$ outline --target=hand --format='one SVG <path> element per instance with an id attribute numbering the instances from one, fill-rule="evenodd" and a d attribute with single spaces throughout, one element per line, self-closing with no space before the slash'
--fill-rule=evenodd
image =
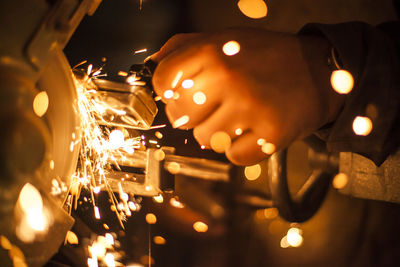
<path id="1" fill-rule="evenodd" d="M 153 77 L 153 83 L 156 93 L 163 97 L 168 118 L 173 123 L 183 116 L 188 116 L 188 122 L 180 128 L 194 128 L 194 135 L 200 144 L 209 147 L 211 138 L 214 133 L 222 131 L 230 136 L 232 144 L 225 152 L 229 160 L 238 165 L 249 165 L 260 161 L 276 150 L 283 149 L 296 139 L 305 137 L 327 123 L 335 119 L 344 100 L 330 88 L 329 80 L 330 72 L 326 62 L 326 57 L 329 52 L 329 43 L 324 39 L 317 37 L 300 36 L 273 32 L 261 29 L 231 29 L 215 34 L 181 34 L 173 37 L 151 58 L 159 63 Z M 222 48 L 225 43 L 233 39 L 240 44 L 240 50 L 237 54 L 230 56 L 224 54 Z M 206 95 L 206 102 L 200 106 L 193 101 L 193 96 L 197 91 Z M 167 99 L 163 96 L 166 90 L 173 90 L 178 97 Z M 186 89 L 182 87 L 182 81 L 190 79 L 194 82 L 193 87 Z M 240 136 L 234 132 L 239 128 L 244 132 Z M 263 150 L 260 141 L 267 143 Z"/>

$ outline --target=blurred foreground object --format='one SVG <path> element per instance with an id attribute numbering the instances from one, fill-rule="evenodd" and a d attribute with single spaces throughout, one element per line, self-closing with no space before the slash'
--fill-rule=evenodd
<path id="1" fill-rule="evenodd" d="M 70 1 L 2 1 L 0 5 L 0 25 L 1 29 L 0 40 L 0 70 L 1 118 L 2 131 L 0 135 L 1 151 L 0 198 L 2 202 L 0 209 L 0 234 L 13 245 L 9 250 L 4 248 L 0 250 L 1 266 L 10 266 L 17 264 L 33 266 L 42 266 L 55 253 L 65 237 L 65 233 L 72 227 L 73 219 L 61 207 L 68 180 L 75 170 L 79 150 L 70 149 L 70 143 L 80 139 L 79 124 L 74 101 L 76 94 L 69 65 L 61 51 L 80 22 L 84 15 L 94 13 L 100 1 L 96 0 Z"/>

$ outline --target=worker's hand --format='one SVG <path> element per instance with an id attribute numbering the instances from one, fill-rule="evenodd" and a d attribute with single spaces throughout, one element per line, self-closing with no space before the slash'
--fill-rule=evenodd
<path id="1" fill-rule="evenodd" d="M 194 136 L 202 146 L 210 147 L 210 140 L 214 133 L 223 131 L 231 137 L 232 144 L 226 151 L 227 157 L 234 163 L 241 165 L 253 164 L 265 158 L 274 151 L 287 147 L 293 140 L 307 136 L 325 124 L 335 119 L 342 105 L 342 98 L 331 90 L 329 80 L 330 72 L 325 60 L 329 50 L 329 45 L 326 40 L 316 37 L 301 37 L 294 35 L 271 32 L 260 29 L 232 29 L 216 34 L 181 34 L 173 37 L 151 58 L 159 63 L 153 77 L 154 88 L 166 104 L 166 112 L 170 121 L 181 129 L 194 128 Z M 240 52 L 230 56 L 223 53 L 223 45 L 232 39 L 240 43 Z M 205 104 L 195 104 L 194 97 L 199 96 L 198 92 L 202 92 L 206 97 Z M 194 82 L 192 87 L 185 89 L 186 85 L 181 83 L 189 79 Z M 163 93 L 168 90 L 174 90 L 175 96 L 171 98 Z M 179 119 L 186 115 L 188 120 L 186 124 L 180 125 L 186 121 Z"/>

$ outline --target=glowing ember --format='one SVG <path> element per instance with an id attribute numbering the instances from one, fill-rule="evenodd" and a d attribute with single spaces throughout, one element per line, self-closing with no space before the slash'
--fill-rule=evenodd
<path id="1" fill-rule="evenodd" d="M 160 194 L 158 195 L 153 197 L 153 200 L 158 203 L 163 203 L 164 199 L 162 195 Z"/>
<path id="2" fill-rule="evenodd" d="M 246 179 L 251 181 L 255 180 L 259 178 L 261 174 L 261 166 L 258 164 L 254 165 L 245 167 L 244 173 L 246 178 Z"/>
<path id="3" fill-rule="evenodd" d="M 196 232 L 203 233 L 208 231 L 208 225 L 203 222 L 199 221 L 198 221 L 193 224 L 193 227 Z"/>
<path id="4" fill-rule="evenodd" d="M 66 237 L 67 242 L 72 245 L 77 245 L 79 242 L 78 238 L 74 232 L 70 231 L 68 231 Z"/>
<path id="5" fill-rule="evenodd" d="M 238 2 L 238 6 L 241 12 L 248 17 L 255 19 L 259 19 L 264 17 L 267 15 L 268 9 L 266 3 L 262 0 L 241 0 Z"/>
<path id="6" fill-rule="evenodd" d="M 194 81 L 190 79 L 187 79 L 182 82 L 182 87 L 185 89 L 189 89 L 193 87 L 194 85 Z"/>
<path id="7" fill-rule="evenodd" d="M 196 103 L 198 105 L 203 105 L 206 101 L 206 95 L 202 92 L 197 92 L 193 94 L 193 99 L 194 103 Z"/>
<path id="8" fill-rule="evenodd" d="M 224 44 L 222 49 L 225 55 L 230 56 L 232 56 L 238 53 L 239 53 L 240 49 L 240 44 L 236 41 L 230 41 Z"/>
<path id="9" fill-rule="evenodd" d="M 170 199 L 170 205 L 176 208 L 184 208 L 183 202 L 182 204 L 177 198 L 174 197 Z"/>
<path id="10" fill-rule="evenodd" d="M 166 90 L 164 93 L 164 98 L 169 99 L 173 98 L 174 94 L 174 91 L 172 90 Z"/>
<path id="11" fill-rule="evenodd" d="M 347 94 L 351 92 L 353 88 L 354 84 L 354 80 L 353 77 L 350 72 L 349 72 L 345 70 L 336 70 L 332 72 L 331 77 L 331 84 L 334 90 L 340 94 Z"/>
<path id="12" fill-rule="evenodd" d="M 332 182 L 333 187 L 336 189 L 343 189 L 348 183 L 348 176 L 344 173 L 338 173 L 334 178 Z"/>
<path id="13" fill-rule="evenodd" d="M 128 73 L 124 71 L 119 71 L 118 74 L 119 76 L 126 77 L 128 76 Z M 128 83 L 130 82 L 128 81 L 127 81 Z"/>
<path id="14" fill-rule="evenodd" d="M 211 136 L 210 143 L 211 148 L 216 152 L 220 153 L 224 153 L 231 145 L 231 139 L 229 135 L 225 132 L 221 131 L 215 133 Z"/>
<path id="15" fill-rule="evenodd" d="M 142 49 L 134 51 L 134 54 L 137 54 L 147 52 L 147 48 L 143 48 L 145 49 Z"/>
<path id="16" fill-rule="evenodd" d="M 44 91 L 40 92 L 35 96 L 33 103 L 33 109 L 35 113 L 38 117 L 42 117 L 47 111 L 49 104 L 49 99 L 47 93 Z"/>
<path id="17" fill-rule="evenodd" d="M 353 124 L 353 130 L 356 135 L 365 136 L 369 135 L 371 133 L 373 126 L 372 121 L 367 117 L 358 116 L 354 119 Z"/>
<path id="18" fill-rule="evenodd" d="M 181 117 L 174 121 L 172 126 L 174 127 L 172 128 L 178 128 L 183 126 L 189 122 L 189 116 L 187 115 L 185 115 Z"/>

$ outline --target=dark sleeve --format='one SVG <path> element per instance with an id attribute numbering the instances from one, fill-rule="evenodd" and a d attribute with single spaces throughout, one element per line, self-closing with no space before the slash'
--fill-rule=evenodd
<path id="1" fill-rule="evenodd" d="M 348 151 L 360 154 L 372 160 L 379 166 L 391 153 L 398 149 L 400 137 L 400 118 L 399 114 L 400 90 L 400 22 L 386 23 L 376 27 L 360 22 L 351 22 L 332 25 L 318 24 L 308 24 L 301 29 L 300 34 L 324 36 L 336 50 L 344 68 L 353 74 L 355 84 L 353 90 L 346 98 L 343 108 L 337 119 L 331 126 L 326 137 L 328 149 L 332 151 Z M 352 128 L 353 121 L 356 116 L 367 116 L 372 120 L 373 126 L 372 132 L 366 136 L 356 136 Z"/>

